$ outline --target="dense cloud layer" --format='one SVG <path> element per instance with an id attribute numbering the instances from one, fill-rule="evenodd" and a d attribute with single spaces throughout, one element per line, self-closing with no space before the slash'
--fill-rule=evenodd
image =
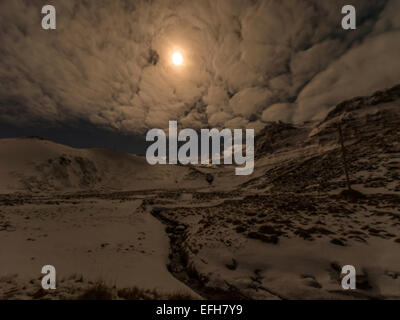
<path id="1" fill-rule="evenodd" d="M 269 121 L 279 120 L 297 122 L 323 117 L 332 106 L 344 99 L 367 94 L 400 82 L 400 0 L 351 0 L 358 13 L 358 29 L 354 32 L 341 30 L 341 8 L 349 1 L 291 0 L 282 1 L 232 0 L 153 0 L 142 1 L 126 0 L 47 1 L 2 0 L 0 4 L 0 121 L 21 125 L 38 121 L 67 122 L 79 119 L 99 126 L 140 134 L 153 127 L 167 128 L 169 120 L 178 120 L 181 126 L 196 128 L 213 127 L 239 128 L 244 127 L 259 129 Z M 41 29 L 41 7 L 45 4 L 54 4 L 57 10 L 57 31 L 45 31 Z M 184 66 L 178 67 L 171 64 L 171 56 L 175 49 L 181 51 L 184 57 Z"/>

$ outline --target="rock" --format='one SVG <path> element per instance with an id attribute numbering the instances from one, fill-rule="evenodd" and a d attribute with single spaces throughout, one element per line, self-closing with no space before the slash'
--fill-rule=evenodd
<path id="1" fill-rule="evenodd" d="M 279 230 L 277 230 L 273 227 L 269 225 L 264 225 L 260 227 L 258 231 L 261 233 L 266 234 L 277 235 L 281 235 L 284 233 Z"/>
<path id="2" fill-rule="evenodd" d="M 253 239 L 260 240 L 266 243 L 277 244 L 278 244 L 279 240 L 279 237 L 274 235 L 270 236 L 267 236 L 258 232 L 251 232 L 247 234 L 248 238 Z"/>
<path id="3" fill-rule="evenodd" d="M 385 271 L 385 275 L 386 275 L 396 280 L 396 279 L 400 278 L 400 272 L 392 271 Z"/>
<path id="4" fill-rule="evenodd" d="M 333 232 L 325 228 L 321 227 L 313 227 L 307 230 L 312 234 L 318 234 L 329 235 L 333 234 Z"/>
<path id="5" fill-rule="evenodd" d="M 369 282 L 368 276 L 367 274 L 363 274 L 359 275 L 357 273 L 356 282 L 356 288 L 362 290 L 369 290 L 373 288 Z"/>
<path id="6" fill-rule="evenodd" d="M 237 265 L 238 265 L 236 260 L 232 258 L 232 262 L 229 264 L 224 265 L 230 270 L 235 270 L 237 269 Z"/>
<path id="7" fill-rule="evenodd" d="M 362 199 L 365 199 L 366 197 L 365 195 L 358 191 L 353 189 L 349 190 L 350 189 L 344 189 L 340 194 L 341 197 L 345 198 L 345 199 L 350 201 L 354 201 Z"/>
<path id="8" fill-rule="evenodd" d="M 312 236 L 309 231 L 304 229 L 298 228 L 298 229 L 294 231 L 294 235 L 295 234 L 299 236 L 305 240 L 310 240 L 310 241 L 314 240 Z"/>
<path id="9" fill-rule="evenodd" d="M 246 228 L 242 226 L 237 226 L 239 227 L 235 227 L 237 228 L 235 229 L 237 233 L 242 233 L 246 231 Z"/>
<path id="10" fill-rule="evenodd" d="M 346 245 L 342 240 L 335 238 L 330 241 L 333 245 L 334 244 L 340 246 L 346 246 Z"/>
<path id="11" fill-rule="evenodd" d="M 207 175 L 206 173 L 206 181 L 211 185 L 213 183 L 214 179 L 213 175 L 212 175 L 208 173 Z"/>
<path id="12" fill-rule="evenodd" d="M 166 233 L 170 234 L 174 233 L 174 229 L 175 230 L 172 226 L 167 226 L 166 229 Z"/>
<path id="13" fill-rule="evenodd" d="M 304 283 L 307 286 L 319 289 L 323 288 L 321 287 L 323 286 L 314 279 L 309 278 L 305 280 Z"/>
<path id="14" fill-rule="evenodd" d="M 39 289 L 34 292 L 31 292 L 31 294 L 32 298 L 36 300 L 36 299 L 40 299 L 46 296 L 48 292 L 47 292 L 42 288 Z"/>
<path id="15" fill-rule="evenodd" d="M 159 215 L 163 210 L 163 208 L 154 208 L 151 210 L 151 214 L 155 216 Z"/>
<path id="16" fill-rule="evenodd" d="M 180 225 L 176 227 L 174 231 L 180 233 L 185 231 L 186 229 L 187 228 L 183 225 Z"/>

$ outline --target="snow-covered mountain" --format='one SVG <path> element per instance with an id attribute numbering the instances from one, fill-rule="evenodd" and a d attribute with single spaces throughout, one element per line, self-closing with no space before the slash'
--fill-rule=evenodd
<path id="1" fill-rule="evenodd" d="M 208 188 L 207 174 L 213 176 L 212 188 L 220 191 L 241 188 L 264 189 L 283 189 L 301 192 L 305 190 L 323 190 L 328 191 L 344 184 L 343 166 L 338 138 L 338 122 L 341 126 L 348 155 L 351 178 L 355 184 L 361 185 L 374 183 L 375 176 L 379 176 L 380 185 L 388 191 L 400 190 L 396 180 L 399 165 L 397 156 L 400 152 L 400 85 L 386 91 L 378 92 L 369 97 L 361 97 L 346 101 L 335 107 L 321 123 L 306 123 L 300 126 L 280 122 L 268 125 L 259 133 L 255 140 L 255 151 L 256 161 L 254 175 L 241 177 L 235 176 L 233 166 L 199 166 L 149 165 L 144 157 L 120 152 L 100 149 L 76 149 L 52 142 L 36 138 L 0 139 L 0 193 L 25 192 L 62 192 L 84 190 L 128 190 Z M 363 178 L 369 171 L 371 179 Z M 380 170 L 387 170 L 383 174 Z"/>
<path id="2" fill-rule="evenodd" d="M 27 192 L 70 192 L 82 190 L 92 190 L 101 191 L 124 190 L 170 189 L 204 187 L 208 185 L 205 177 L 195 170 L 189 167 L 162 165 L 150 166 L 144 157 L 120 152 L 101 149 L 76 149 L 49 141 L 37 138 L 18 138 L 14 139 L 0 139 L 0 193 Z"/>
<path id="3" fill-rule="evenodd" d="M 369 97 L 361 97 L 346 101 L 335 107 L 321 123 L 308 123 L 298 126 L 281 123 L 276 123 L 266 127 L 256 139 L 256 154 L 258 159 L 254 177 L 244 185 L 249 188 L 262 189 L 266 188 L 277 191 L 292 191 L 300 193 L 307 191 L 329 192 L 345 187 L 342 155 L 339 139 L 338 123 L 341 126 L 351 181 L 354 186 L 367 192 L 373 192 L 377 188 L 384 193 L 400 192 L 399 176 L 400 172 L 400 85 L 386 91 L 378 92 Z"/>
<path id="4" fill-rule="evenodd" d="M 191 294 L 214 299 L 299 299 L 400 298 L 400 191 L 400 85 L 391 89 L 344 102 L 335 107 L 322 122 L 298 125 L 275 123 L 268 125 L 256 138 L 256 160 L 254 173 L 250 176 L 235 176 L 233 166 L 149 166 L 144 157 L 97 149 L 76 149 L 36 138 L 0 139 L 0 298 L 77 298 L 98 278 L 122 288 L 135 287 L 166 291 L 185 290 Z M 42 265 L 54 263 L 62 280 L 54 293 L 42 293 L 37 277 Z M 341 268 L 345 265 L 353 265 L 357 271 L 357 291 L 344 291 L 341 286 Z M 362 194 L 358 197 L 346 197 L 346 179 L 339 136 L 339 123 L 342 133 L 351 187 Z"/>
<path id="5" fill-rule="evenodd" d="M 234 190 L 217 193 L 196 192 L 191 201 L 163 207 L 153 200 L 152 214 L 167 224 L 173 254 L 168 268 L 179 279 L 209 298 L 293 299 L 400 299 L 400 231 L 400 85 L 390 90 L 376 93 L 370 97 L 357 98 L 339 105 L 319 124 L 308 123 L 298 126 L 276 123 L 265 128 L 257 138 L 256 145 L 257 160 L 253 176 Z M 341 286 L 341 270 L 344 265 L 353 265 L 357 272 L 357 290 L 343 290 Z M 351 185 L 353 192 L 346 192 L 346 183 L 338 123 L 342 131 Z"/>

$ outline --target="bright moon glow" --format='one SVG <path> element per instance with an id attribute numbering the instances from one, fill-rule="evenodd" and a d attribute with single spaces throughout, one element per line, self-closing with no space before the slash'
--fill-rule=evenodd
<path id="1" fill-rule="evenodd" d="M 172 60 L 173 64 L 179 66 L 177 65 L 182 65 L 183 61 L 183 58 L 180 52 L 175 52 L 172 56 Z"/>

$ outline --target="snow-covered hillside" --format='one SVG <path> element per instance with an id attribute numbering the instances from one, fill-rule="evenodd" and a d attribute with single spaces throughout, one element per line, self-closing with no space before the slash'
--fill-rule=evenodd
<path id="1" fill-rule="evenodd" d="M 114 151 L 99 149 L 76 149 L 49 141 L 33 138 L 19 138 L 15 139 L 0 139 L 0 193 L 5 194 L 16 192 L 70 192 L 82 190 L 96 190 L 101 191 L 124 190 L 171 189 L 204 187 L 208 185 L 204 175 L 189 167 L 166 165 L 160 165 L 152 166 L 147 163 L 145 157 Z"/>
<path id="2" fill-rule="evenodd" d="M 143 157 L 118 152 L 95 149 L 79 150 L 43 140 L 28 138 L 0 140 L 0 298 L 76 298 L 99 278 L 111 285 L 161 290 L 167 292 L 181 290 L 207 298 L 236 299 L 400 299 L 400 126 L 400 85 L 389 90 L 346 101 L 333 108 L 323 122 L 298 125 L 275 123 L 265 128 L 256 139 L 256 160 L 254 173 L 250 176 L 235 176 L 233 166 L 150 166 Z M 61 275 L 57 291 L 52 294 L 39 291 L 40 267 L 45 264 L 54 264 Z M 341 268 L 345 265 L 353 265 L 357 271 L 357 291 L 344 291 L 341 286 Z M 342 132 L 350 183 L 353 191 L 347 189 L 338 123 Z"/>

